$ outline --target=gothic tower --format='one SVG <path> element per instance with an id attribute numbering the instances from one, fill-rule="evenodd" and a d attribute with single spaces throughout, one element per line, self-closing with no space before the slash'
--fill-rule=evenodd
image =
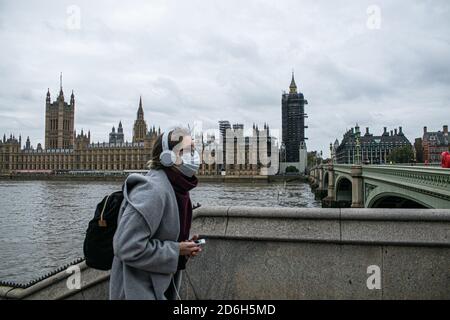
<path id="1" fill-rule="evenodd" d="M 285 154 L 283 156 L 286 162 L 299 162 L 299 158 L 300 149 L 304 148 L 306 139 L 305 134 L 305 118 L 307 118 L 305 111 L 305 105 L 309 104 L 304 98 L 304 94 L 298 91 L 294 77 L 294 73 L 292 73 L 292 77 L 289 89 L 289 93 L 283 93 L 282 98 L 282 145 L 284 146 Z"/>
<path id="2" fill-rule="evenodd" d="M 146 123 L 144 119 L 144 114 L 142 104 L 142 97 L 140 97 L 139 106 L 137 113 L 137 118 L 135 121 L 133 129 L 133 140 L 132 138 L 133 143 L 138 142 L 144 142 L 147 132 L 147 127 Z"/>
<path id="3" fill-rule="evenodd" d="M 119 144 L 124 143 L 124 136 L 123 129 L 121 121 L 119 123 L 117 133 L 114 126 L 113 125 L 112 130 L 109 134 L 109 143 L 112 144 Z"/>
<path id="4" fill-rule="evenodd" d="M 74 146 L 74 122 L 75 100 L 73 90 L 70 99 L 70 104 L 65 102 L 62 84 L 62 73 L 60 79 L 60 90 L 59 95 L 53 103 L 51 101 L 49 89 L 48 90 L 46 98 L 45 135 L 45 149 L 72 149 Z"/>
<path id="5" fill-rule="evenodd" d="M 124 143 L 124 136 L 123 129 L 121 121 L 120 120 L 118 127 L 118 129 L 116 137 L 117 143 Z"/>

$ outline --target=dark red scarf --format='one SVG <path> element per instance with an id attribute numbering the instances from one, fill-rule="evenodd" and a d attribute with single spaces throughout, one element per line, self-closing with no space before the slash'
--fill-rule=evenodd
<path id="1" fill-rule="evenodd" d="M 176 197 L 178 207 L 179 211 L 180 229 L 178 240 L 179 241 L 189 240 L 189 236 L 190 232 L 192 217 L 192 204 L 190 198 L 189 191 L 197 186 L 198 180 L 196 176 L 188 177 L 179 172 L 175 169 L 167 168 L 163 168 L 174 190 Z M 184 257 L 180 256 L 178 265 L 178 269 L 184 269 L 187 259 Z"/>

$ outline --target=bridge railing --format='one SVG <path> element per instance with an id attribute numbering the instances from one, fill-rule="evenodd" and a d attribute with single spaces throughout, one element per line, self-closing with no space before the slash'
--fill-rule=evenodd
<path id="1" fill-rule="evenodd" d="M 430 192 L 437 193 L 450 197 L 450 170 L 437 167 L 422 167 L 400 166 L 362 166 L 363 177 L 367 178 L 378 179 L 387 182 L 394 183 L 398 185 L 406 185 L 410 187 L 429 191 Z"/>

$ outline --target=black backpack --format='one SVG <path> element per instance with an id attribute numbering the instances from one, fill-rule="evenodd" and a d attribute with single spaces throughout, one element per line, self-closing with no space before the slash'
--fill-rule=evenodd
<path id="1" fill-rule="evenodd" d="M 87 266 L 95 269 L 106 270 L 110 270 L 111 268 L 114 255 L 113 248 L 113 239 L 117 226 L 119 211 L 122 202 L 124 198 L 123 193 L 123 186 L 122 191 L 118 191 L 104 197 L 102 201 L 98 203 L 95 211 L 94 218 L 89 222 L 83 246 L 84 255 Z"/>

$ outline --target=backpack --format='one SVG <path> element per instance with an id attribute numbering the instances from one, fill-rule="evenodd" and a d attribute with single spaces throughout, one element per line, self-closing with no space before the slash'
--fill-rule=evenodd
<path id="1" fill-rule="evenodd" d="M 89 223 L 86 231 L 86 235 L 83 246 L 86 265 L 94 269 L 107 270 L 111 269 L 114 255 L 113 246 L 113 239 L 117 226 L 118 217 L 121 205 L 124 198 L 123 193 L 123 186 L 121 191 L 117 191 L 107 196 L 105 196 L 101 202 L 97 204 L 94 217 Z"/>

